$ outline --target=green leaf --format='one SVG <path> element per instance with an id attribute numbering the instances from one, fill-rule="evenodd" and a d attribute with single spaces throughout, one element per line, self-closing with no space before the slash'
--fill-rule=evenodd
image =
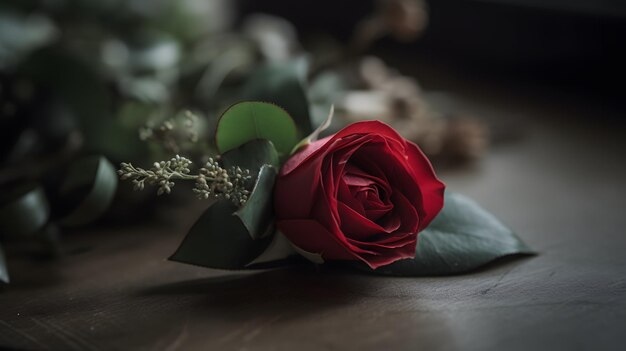
<path id="1" fill-rule="evenodd" d="M 293 121 L 287 112 L 281 108 L 273 104 L 264 102 L 241 102 L 232 106 L 225 111 L 218 122 L 216 133 L 216 144 L 219 151 L 223 153 L 240 146 L 254 139 L 266 139 L 271 141 L 280 155 L 288 155 L 292 148 L 298 141 L 296 128 Z"/>
<path id="2" fill-rule="evenodd" d="M 0 233 L 10 236 L 20 236 L 33 234 L 42 228 L 48 221 L 50 214 L 49 205 L 43 190 L 40 185 L 26 184 L 25 184 L 5 190 L 0 201 Z"/>
<path id="3" fill-rule="evenodd" d="M 274 103 L 284 108 L 292 117 L 300 130 L 301 136 L 310 134 L 312 131 L 312 124 L 310 118 L 309 105 L 306 93 L 303 85 L 308 67 L 307 61 L 302 59 L 296 59 L 288 63 L 274 64 L 268 65 L 257 70 L 248 80 L 242 90 L 242 99 L 247 100 L 264 101 Z"/>
<path id="4" fill-rule="evenodd" d="M 519 254 L 533 254 L 532 250 L 516 236 L 512 230 L 503 225 L 500 221 L 469 198 L 458 194 L 448 193 L 445 198 L 445 205 L 443 210 L 427 228 L 420 233 L 415 258 L 398 261 L 372 271 L 377 274 L 407 276 L 426 276 L 456 274 L 470 271 L 501 257 Z"/>
<path id="5" fill-rule="evenodd" d="M 0 246 L 0 282 L 9 283 L 10 281 L 7 267 L 6 262 L 1 244 Z"/>
<path id="6" fill-rule="evenodd" d="M 255 185 L 248 200 L 244 206 L 235 212 L 247 229 L 249 234 L 254 240 L 266 234 L 268 228 L 273 220 L 273 207 L 272 198 L 274 182 L 277 167 L 279 166 L 278 155 L 271 141 L 263 139 L 256 139 L 237 148 L 230 150 L 222 155 L 222 161 L 225 167 L 240 166 L 238 167 L 249 169 L 255 181 Z"/>
<path id="7" fill-rule="evenodd" d="M 273 193 L 274 181 L 277 173 L 275 168 L 269 165 L 262 165 L 255 185 L 250 196 L 244 206 L 235 212 L 235 215 L 238 216 L 246 228 L 250 236 L 254 239 L 258 239 L 267 233 L 269 228 L 273 222 Z"/>
<path id="8" fill-rule="evenodd" d="M 256 178 L 258 172 L 263 165 L 271 165 L 277 168 L 280 166 L 278 154 L 272 142 L 265 139 L 255 139 L 229 151 L 221 155 L 223 165 L 227 168 L 238 166 L 243 169 L 249 169 L 253 178 Z"/>
<path id="9" fill-rule="evenodd" d="M 271 235 L 255 240 L 250 235 L 239 217 L 233 213 L 238 209 L 229 200 L 219 200 L 213 204 L 204 212 L 193 226 L 177 250 L 169 259 L 174 261 L 212 268 L 227 269 L 242 269 L 264 251 L 272 240 Z"/>
<path id="10" fill-rule="evenodd" d="M 114 166 L 105 158 L 101 156 L 90 156 L 79 160 L 72 165 L 61 187 L 61 196 L 67 199 L 66 201 L 75 204 L 70 212 L 61 219 L 60 224 L 68 226 L 76 226 L 88 223 L 96 219 L 106 211 L 113 200 L 117 186 L 118 178 Z"/>

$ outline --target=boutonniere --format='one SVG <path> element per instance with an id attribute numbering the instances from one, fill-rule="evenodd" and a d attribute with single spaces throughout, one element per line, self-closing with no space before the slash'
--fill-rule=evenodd
<path id="1" fill-rule="evenodd" d="M 217 124 L 215 139 L 219 154 L 195 170 L 191 161 L 181 156 L 155 163 L 151 169 L 143 169 L 124 162 L 118 172 L 122 180 L 132 180 L 137 190 L 149 185 L 156 186 L 159 194 L 169 193 L 177 180 L 193 181 L 196 196 L 212 202 L 192 227 L 170 260 L 219 269 L 243 269 L 276 266 L 293 262 L 293 257 L 303 257 L 317 264 L 340 261 L 374 273 L 411 276 L 452 274 L 466 272 L 506 255 L 531 253 L 530 249 L 504 224 L 467 197 L 450 192 L 437 177 L 430 162 L 417 145 L 404 139 L 388 125 L 377 121 L 366 121 L 354 123 L 327 137 L 318 139 L 319 135 L 330 123 L 332 112 L 324 123 L 304 139 L 298 138 L 298 126 L 288 112 L 276 105 L 264 102 L 247 101 L 232 105 L 222 115 Z"/>

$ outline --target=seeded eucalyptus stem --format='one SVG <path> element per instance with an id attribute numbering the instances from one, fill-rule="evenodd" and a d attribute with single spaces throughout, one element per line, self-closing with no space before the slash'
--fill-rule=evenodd
<path id="1" fill-rule="evenodd" d="M 193 191 L 199 199 L 220 198 L 231 200 L 235 205 L 240 206 L 246 203 L 250 194 L 249 189 L 251 178 L 249 170 L 236 167 L 228 169 L 222 168 L 216 160 L 209 158 L 204 167 L 200 168 L 197 174 L 192 174 L 190 169 L 192 162 L 187 158 L 177 155 L 168 161 L 155 162 L 152 168 L 148 170 L 136 167 L 129 163 L 121 163 L 121 169 L 117 171 L 122 180 L 132 180 L 135 190 L 143 190 L 146 184 L 159 187 L 156 195 L 169 194 L 175 184 L 172 180 L 194 180 L 195 184 Z"/>

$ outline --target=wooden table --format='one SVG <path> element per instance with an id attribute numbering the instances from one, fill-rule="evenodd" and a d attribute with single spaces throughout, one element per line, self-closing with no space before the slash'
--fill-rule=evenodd
<path id="1" fill-rule="evenodd" d="M 165 212 L 149 225 L 94 229 L 73 235 L 72 243 L 94 248 L 55 262 L 35 262 L 10 256 L 14 283 L 0 291 L 0 345 L 13 348 L 71 350 L 548 350 L 624 350 L 626 340 L 626 173 L 624 128 L 607 122 L 606 115 L 612 113 L 599 104 L 589 104 L 533 94 L 525 95 L 497 84 L 455 84 L 456 91 L 466 97 L 466 108 L 484 116 L 518 123 L 523 129 L 523 139 L 493 148 L 483 162 L 468 170 L 442 173 L 450 188 L 473 197 L 516 230 L 524 240 L 540 252 L 539 256 L 502 263 L 468 275 L 414 279 L 377 277 L 303 267 L 250 273 L 215 271 L 166 261 L 200 209 L 196 208 Z"/>

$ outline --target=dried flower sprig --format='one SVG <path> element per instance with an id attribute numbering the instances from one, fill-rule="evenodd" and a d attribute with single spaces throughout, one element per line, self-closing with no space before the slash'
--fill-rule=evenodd
<path id="1" fill-rule="evenodd" d="M 155 125 L 152 121 L 139 129 L 139 136 L 142 141 L 151 141 L 160 144 L 164 149 L 173 153 L 177 153 L 181 151 L 186 143 L 196 143 L 199 139 L 197 128 L 199 118 L 189 110 L 182 113 L 178 113 L 175 117 L 169 118 Z"/>
<path id="2" fill-rule="evenodd" d="M 121 163 L 121 169 L 117 171 L 122 180 L 132 180 L 135 190 L 143 190 L 146 183 L 153 186 L 158 186 L 157 195 L 169 194 L 175 183 L 171 180 L 195 180 L 195 185 L 193 191 L 199 199 L 220 198 L 231 200 L 236 206 L 242 206 L 247 201 L 250 194 L 249 188 L 251 181 L 251 176 L 249 170 L 238 167 L 233 167 L 226 169 L 220 166 L 217 160 L 209 158 L 204 167 L 200 168 L 197 174 L 190 174 L 192 161 L 184 157 L 177 155 L 168 161 L 155 162 L 150 170 L 135 167 L 129 163 Z"/>

